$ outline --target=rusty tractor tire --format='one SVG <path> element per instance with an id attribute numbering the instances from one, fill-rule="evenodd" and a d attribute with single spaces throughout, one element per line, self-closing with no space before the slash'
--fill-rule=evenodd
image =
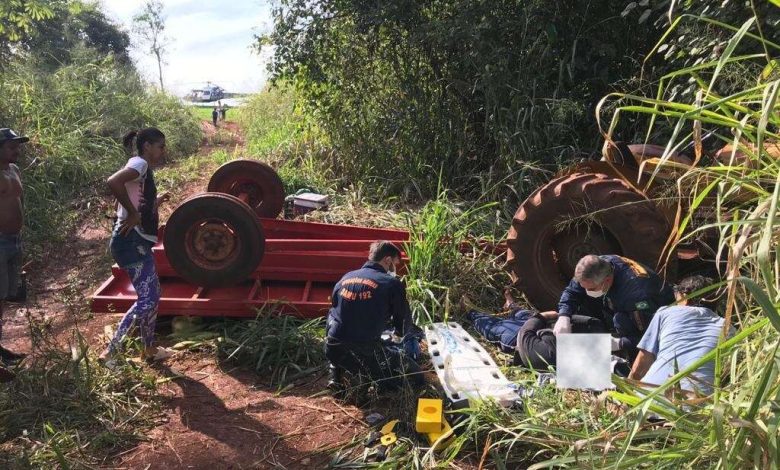
<path id="1" fill-rule="evenodd" d="M 262 227 L 252 208 L 236 197 L 220 193 L 202 193 L 188 199 L 176 208 L 169 218 L 164 231 L 164 244 L 166 256 L 173 269 L 184 279 L 192 284 L 204 287 L 220 287 L 236 284 L 249 278 L 261 262 L 264 254 L 265 240 Z"/>
<path id="2" fill-rule="evenodd" d="M 572 277 L 577 261 L 586 254 L 617 254 L 636 260 L 652 268 L 657 268 L 670 232 L 669 222 L 654 203 L 619 179 L 596 173 L 574 173 L 554 179 L 534 192 L 516 211 L 508 236 L 507 266 L 515 286 L 526 294 L 527 299 L 539 310 L 555 309 L 562 291 Z"/>
<path id="3" fill-rule="evenodd" d="M 220 166 L 212 176 L 208 184 L 207 191 L 229 194 L 241 199 L 253 208 L 258 217 L 269 218 L 275 218 L 282 212 L 285 196 L 283 182 L 274 169 L 268 165 L 257 160 L 241 159 L 228 162 Z"/>

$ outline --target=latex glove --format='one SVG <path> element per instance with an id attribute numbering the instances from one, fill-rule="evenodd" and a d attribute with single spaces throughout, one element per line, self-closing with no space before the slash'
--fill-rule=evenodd
<path id="1" fill-rule="evenodd" d="M 611 337 L 611 351 L 619 351 L 621 350 L 620 343 L 620 338 L 615 337 Z"/>
<path id="2" fill-rule="evenodd" d="M 564 316 L 559 316 L 559 317 L 554 326 L 553 331 L 556 336 L 563 333 L 571 333 L 571 321 L 570 317 Z"/>

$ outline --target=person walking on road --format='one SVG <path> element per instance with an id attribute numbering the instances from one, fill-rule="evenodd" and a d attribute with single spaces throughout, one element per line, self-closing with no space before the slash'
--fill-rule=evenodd
<path id="1" fill-rule="evenodd" d="M 219 114 L 218 108 L 216 106 L 213 108 L 212 115 L 212 121 L 213 125 L 216 129 L 217 125 Z"/>
<path id="2" fill-rule="evenodd" d="M 163 162 L 166 151 L 165 135 L 157 128 L 147 128 L 128 133 L 124 138 L 124 145 L 130 152 L 135 141 L 137 154 L 131 157 L 123 168 L 108 178 L 107 183 L 111 191 L 118 201 L 117 218 L 109 246 L 113 258 L 129 277 L 137 294 L 137 300 L 121 320 L 114 336 L 100 358 L 105 361 L 120 350 L 123 339 L 133 326 L 138 326 L 143 343 L 142 359 L 159 360 L 171 355 L 170 351 L 154 346 L 154 335 L 160 292 L 160 285 L 151 248 L 157 241 L 159 219 L 158 206 L 169 199 L 167 192 L 158 196 L 152 169 Z"/>

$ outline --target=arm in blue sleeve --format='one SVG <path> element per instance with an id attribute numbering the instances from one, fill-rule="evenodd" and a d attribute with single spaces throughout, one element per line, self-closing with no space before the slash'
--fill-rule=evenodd
<path id="1" fill-rule="evenodd" d="M 405 286 L 398 280 L 393 286 L 391 292 L 391 309 L 393 326 L 397 335 L 402 336 L 411 330 L 413 322 L 412 321 L 410 307 L 406 295 Z"/>
<path id="2" fill-rule="evenodd" d="M 647 351 L 657 357 L 659 353 L 660 339 L 660 332 L 661 314 L 657 314 L 651 320 L 647 329 L 644 333 L 640 341 L 636 345 L 637 348 Z"/>
<path id="3" fill-rule="evenodd" d="M 585 291 L 576 280 L 572 279 L 568 285 L 564 290 L 561 296 L 558 306 L 558 314 L 562 316 L 570 317 L 577 312 L 582 301 L 586 295 Z"/>

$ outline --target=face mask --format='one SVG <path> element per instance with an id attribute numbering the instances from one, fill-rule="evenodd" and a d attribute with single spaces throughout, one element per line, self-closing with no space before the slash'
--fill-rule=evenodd
<path id="1" fill-rule="evenodd" d="M 602 296 L 606 293 L 603 291 L 596 291 L 586 290 L 586 294 L 590 297 L 597 298 Z"/>
<path id="2" fill-rule="evenodd" d="M 397 275 L 396 271 L 395 266 L 392 266 L 392 270 L 388 270 L 388 274 L 393 277 L 397 277 Z"/>

